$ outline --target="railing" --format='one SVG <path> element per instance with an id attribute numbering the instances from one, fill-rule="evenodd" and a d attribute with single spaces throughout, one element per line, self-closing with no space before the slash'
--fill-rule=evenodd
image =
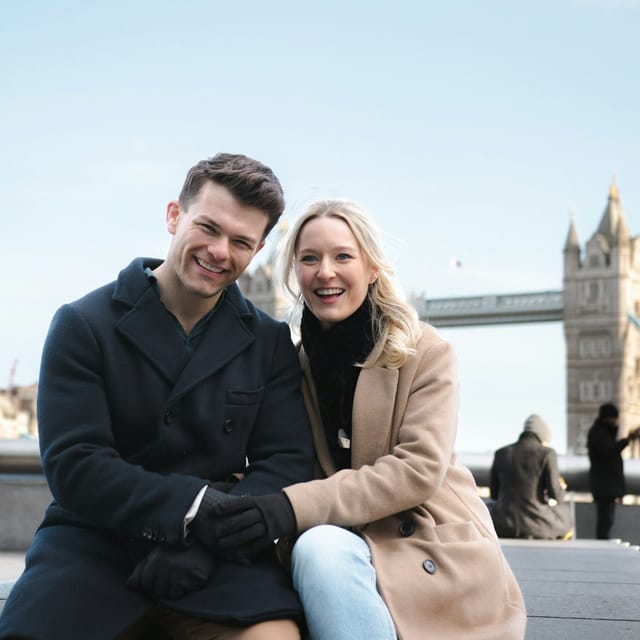
<path id="1" fill-rule="evenodd" d="M 589 477 L 589 458 L 585 455 L 558 455 L 558 462 L 559 472 L 565 480 L 570 491 L 590 493 Z M 478 486 L 483 487 L 489 486 L 489 478 L 490 470 L 494 455 L 490 453 L 461 453 L 458 457 L 459 462 L 470 469 Z M 625 459 L 624 469 L 628 495 L 640 495 L 640 459 Z"/>
<path id="2" fill-rule="evenodd" d="M 37 440 L 24 439 L 0 439 L 0 474 L 42 474 L 42 468 Z M 558 455 L 559 470 L 571 491 L 582 492 L 589 492 L 589 461 L 587 456 L 565 455 Z M 478 486 L 485 487 L 489 485 L 489 474 L 494 454 L 488 453 L 461 453 L 457 455 L 459 462 L 470 469 Z M 624 464 L 628 495 L 640 495 L 640 459 L 627 459 Z"/>
<path id="3" fill-rule="evenodd" d="M 42 474 L 42 468 L 38 443 L 36 440 L 28 439 L 0 439 L 0 474 Z"/>

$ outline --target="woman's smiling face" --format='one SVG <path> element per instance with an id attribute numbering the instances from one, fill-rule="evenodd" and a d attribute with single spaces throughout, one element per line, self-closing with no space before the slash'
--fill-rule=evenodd
<path id="1" fill-rule="evenodd" d="M 310 219 L 302 228 L 298 237 L 295 262 L 296 277 L 303 297 L 308 308 L 318 319 L 322 327 L 326 329 L 352 315 L 363 303 L 368 291 L 368 287 L 376 278 L 376 271 L 363 254 L 349 226 L 340 218 L 328 216 Z"/>

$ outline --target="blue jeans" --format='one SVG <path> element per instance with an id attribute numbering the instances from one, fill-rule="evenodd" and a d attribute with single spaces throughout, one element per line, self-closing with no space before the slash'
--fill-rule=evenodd
<path id="1" fill-rule="evenodd" d="M 387 607 L 376 588 L 376 573 L 371 561 L 371 554 L 368 546 L 362 538 L 343 528 L 331 525 L 319 525 L 308 530 L 299 537 L 292 551 L 292 572 L 294 585 L 302 601 L 309 631 L 312 640 L 397 640 L 395 628 Z"/>

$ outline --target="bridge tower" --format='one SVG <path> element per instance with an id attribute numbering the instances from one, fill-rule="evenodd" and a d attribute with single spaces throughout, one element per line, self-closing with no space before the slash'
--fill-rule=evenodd
<path id="1" fill-rule="evenodd" d="M 640 302 L 640 237 L 631 238 L 621 204 L 617 186 L 613 180 L 610 188 L 608 201 L 597 229 L 587 242 L 582 253 L 573 219 L 570 224 L 564 248 L 564 269 L 563 318 L 567 357 L 567 444 L 569 453 L 582 454 L 586 452 L 586 436 L 601 403 L 612 401 L 620 408 L 620 438 L 640 423 Z M 634 450 L 627 453 L 638 457 L 639 452 L 637 442 Z"/>
<path id="2" fill-rule="evenodd" d="M 275 239 L 274 247 L 264 263 L 259 265 L 250 272 L 248 270 L 243 273 L 238 280 L 238 284 L 243 293 L 258 307 L 273 317 L 282 320 L 286 320 L 290 305 L 290 301 L 277 285 L 274 276 L 276 258 L 286 235 L 288 226 L 287 221 L 282 221 L 274 231 Z"/>

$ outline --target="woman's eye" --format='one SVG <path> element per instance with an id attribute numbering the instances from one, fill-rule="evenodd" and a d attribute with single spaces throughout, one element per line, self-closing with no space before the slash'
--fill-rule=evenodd
<path id="1" fill-rule="evenodd" d="M 312 263 L 316 261 L 317 260 L 315 256 L 309 255 L 305 255 L 307 256 L 301 256 L 300 261 L 303 263 Z"/>
<path id="2" fill-rule="evenodd" d="M 351 259 L 351 255 L 346 253 L 341 253 L 337 255 L 337 259 L 340 261 L 343 261 Z"/>

